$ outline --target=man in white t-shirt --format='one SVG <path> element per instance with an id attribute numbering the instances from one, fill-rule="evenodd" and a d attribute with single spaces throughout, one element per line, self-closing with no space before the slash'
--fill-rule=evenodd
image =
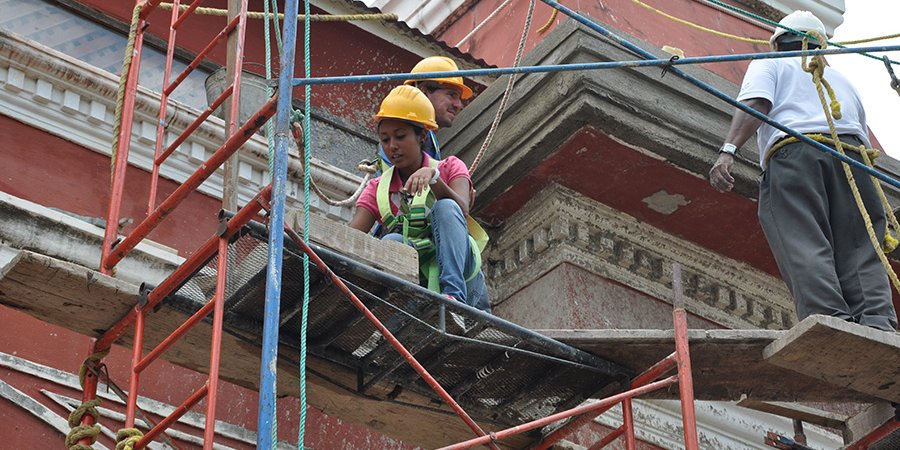
<path id="1" fill-rule="evenodd" d="M 760 222 L 783 278 L 795 301 L 798 317 L 802 319 L 813 314 L 830 315 L 886 331 L 897 329 L 897 317 L 893 307 L 887 274 L 869 240 L 865 224 L 858 210 L 840 161 L 830 155 L 802 142 L 789 143 L 771 151 L 775 144 L 787 137 L 785 133 L 762 122 L 741 110 L 737 110 L 718 159 L 710 171 L 710 184 L 721 192 L 732 190 L 734 180 L 731 173 L 735 153 L 758 129 L 758 143 L 763 174 L 760 184 L 759 203 Z M 752 61 L 744 78 L 738 100 L 786 126 L 802 133 L 830 135 L 823 109 L 810 74 L 801 68 L 801 57 Z M 824 77 L 830 83 L 841 106 L 842 117 L 834 122 L 842 143 L 870 147 L 865 114 L 857 92 L 845 77 L 830 67 L 825 67 Z M 879 241 L 883 240 L 886 229 L 886 216 L 870 176 L 858 168 L 852 170 Z M 780 22 L 798 31 L 825 33 L 823 22 L 807 11 L 795 11 Z M 779 28 L 770 40 L 773 51 L 799 50 L 802 45 L 802 38 Z M 848 156 L 861 161 L 860 154 L 848 151 Z M 819 47 L 812 39 L 809 48 Z"/>

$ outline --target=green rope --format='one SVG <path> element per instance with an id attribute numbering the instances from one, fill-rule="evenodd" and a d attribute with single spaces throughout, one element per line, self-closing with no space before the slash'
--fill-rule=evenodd
<path id="1" fill-rule="evenodd" d="M 65 439 L 65 445 L 68 450 L 93 450 L 92 445 L 96 440 L 101 431 L 99 424 L 95 424 L 99 420 L 99 414 L 96 408 L 100 403 L 99 399 L 94 399 L 82 404 L 70 413 L 67 420 L 70 427 L 71 428 Z M 93 417 L 95 422 L 93 426 L 81 425 L 82 420 L 85 415 L 89 415 Z M 91 445 L 86 445 L 77 443 L 84 438 L 90 438 Z"/>
<path id="2" fill-rule="evenodd" d="M 303 264 L 304 283 L 303 290 L 303 305 L 301 317 L 300 342 L 300 399 L 300 411 L 298 437 L 298 449 L 304 449 L 306 416 L 306 356 L 308 309 L 310 294 L 309 271 L 309 256 L 304 253 Z M 303 166 L 304 186 L 304 215 L 303 238 L 305 243 L 309 244 L 310 230 L 310 189 L 311 179 L 310 175 L 311 153 L 311 122 L 310 118 L 311 104 L 311 85 L 305 85 L 303 125 L 304 162 Z M 304 0 L 304 13 L 307 19 L 304 23 L 304 78 L 311 78 L 310 31 L 310 0 Z"/>
<path id="3" fill-rule="evenodd" d="M 784 29 L 796 35 L 812 39 L 816 39 L 811 35 L 784 25 L 764 17 L 723 2 L 719 0 L 709 0 L 710 2 L 730 10 L 737 12 L 741 14 L 772 26 Z M 840 48 L 847 48 L 847 46 L 831 41 L 825 41 L 830 45 Z M 883 58 L 867 53 L 859 53 L 867 57 L 881 61 Z M 896 65 L 900 64 L 900 62 L 890 60 L 890 63 Z"/>
<path id="4" fill-rule="evenodd" d="M 265 69 L 265 74 L 267 81 L 272 81 L 272 70 L 270 24 L 270 20 L 264 20 L 264 33 L 265 55 L 266 60 Z M 273 121 L 269 120 L 266 124 L 266 133 L 268 152 L 269 181 L 271 182 L 273 178 L 274 168 L 274 126 Z M 271 98 L 274 94 L 274 90 L 271 85 L 267 82 L 266 89 L 267 98 Z M 269 13 L 269 1 L 264 1 L 264 12 L 268 17 Z"/>
<path id="5" fill-rule="evenodd" d="M 116 436 L 116 450 L 133 450 L 136 443 L 140 441 L 143 437 L 143 433 L 139 430 L 135 428 L 124 428 L 118 430 Z"/>

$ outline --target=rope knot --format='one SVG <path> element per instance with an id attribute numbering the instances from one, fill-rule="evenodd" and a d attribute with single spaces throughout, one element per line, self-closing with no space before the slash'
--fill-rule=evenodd
<path id="1" fill-rule="evenodd" d="M 96 424 L 91 426 L 80 424 L 84 416 L 87 414 L 93 417 L 95 422 L 99 420 L 99 414 L 96 408 L 101 403 L 97 398 L 84 403 L 70 413 L 68 417 L 68 423 L 71 428 L 65 439 L 65 444 L 68 450 L 92 450 L 91 446 L 96 440 L 101 431 L 100 426 Z M 91 445 L 87 445 L 80 444 L 77 442 L 89 437 Z"/>
<path id="2" fill-rule="evenodd" d="M 125 428 L 117 431 L 116 438 L 116 450 L 133 450 L 135 444 L 143 438 L 143 433 L 139 430 L 135 428 Z"/>

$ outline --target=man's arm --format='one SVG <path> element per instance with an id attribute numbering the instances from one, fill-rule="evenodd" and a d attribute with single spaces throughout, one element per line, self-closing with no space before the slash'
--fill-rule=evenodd
<path id="1" fill-rule="evenodd" d="M 761 121 L 740 109 L 736 109 L 725 142 L 732 144 L 739 150 L 761 125 Z M 734 159 L 734 155 L 726 152 L 720 152 L 717 160 L 710 170 L 710 183 L 718 192 L 726 192 L 732 189 L 735 181 L 731 173 Z M 770 101 L 762 98 L 752 98 L 741 102 L 744 104 L 764 114 L 769 114 L 772 105 Z"/>

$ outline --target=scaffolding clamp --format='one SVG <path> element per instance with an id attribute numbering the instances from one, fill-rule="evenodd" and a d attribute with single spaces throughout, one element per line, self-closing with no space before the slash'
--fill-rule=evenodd
<path id="1" fill-rule="evenodd" d="M 900 90 L 900 81 L 895 74 L 890 60 L 887 55 L 884 55 L 882 59 L 884 63 L 889 75 L 891 79 L 890 87 L 896 90 Z"/>

